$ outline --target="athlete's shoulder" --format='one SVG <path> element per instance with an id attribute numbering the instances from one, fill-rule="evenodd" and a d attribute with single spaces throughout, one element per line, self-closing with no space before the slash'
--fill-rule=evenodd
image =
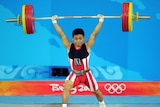
<path id="1" fill-rule="evenodd" d="M 88 42 L 84 43 L 84 45 L 88 53 L 90 53 L 90 48 L 87 44 L 87 43 Z"/>

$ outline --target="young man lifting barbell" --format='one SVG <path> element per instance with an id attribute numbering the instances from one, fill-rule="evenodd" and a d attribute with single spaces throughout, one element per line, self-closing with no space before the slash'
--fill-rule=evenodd
<path id="1" fill-rule="evenodd" d="M 74 42 L 73 43 L 69 41 L 67 37 L 57 22 L 58 18 L 58 16 L 56 15 L 52 17 L 52 22 L 54 27 L 56 31 L 59 35 L 62 40 L 63 45 L 64 45 L 68 52 L 69 61 L 72 71 L 67 77 L 65 81 L 64 89 L 62 95 L 62 107 L 67 107 L 68 100 L 70 93 L 70 89 L 82 83 L 84 83 L 90 90 L 90 91 L 94 93 L 99 102 L 100 107 L 106 107 L 103 97 L 102 92 L 99 90 L 97 81 L 95 79 L 90 69 L 89 68 L 89 62 L 90 50 L 94 43 L 95 39 L 101 28 L 104 20 L 104 16 L 100 14 L 98 14 L 97 17 L 99 20 L 99 21 L 94 30 L 90 36 L 88 41 L 84 43 L 84 37 L 85 35 L 83 29 L 79 28 L 74 29 L 72 33 L 72 38 Z"/>

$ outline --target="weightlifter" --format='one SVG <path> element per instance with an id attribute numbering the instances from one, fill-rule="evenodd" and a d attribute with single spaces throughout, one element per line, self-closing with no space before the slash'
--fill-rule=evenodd
<path id="1" fill-rule="evenodd" d="M 88 41 L 84 43 L 84 37 L 85 35 L 83 29 L 79 28 L 74 29 L 72 33 L 72 38 L 74 42 L 73 43 L 69 41 L 67 37 L 57 22 L 58 18 L 58 15 L 52 16 L 52 22 L 54 27 L 56 31 L 59 35 L 62 40 L 63 45 L 64 45 L 68 52 L 69 61 L 72 71 L 67 77 L 65 81 L 64 89 L 62 95 L 62 107 L 67 107 L 68 99 L 70 95 L 70 89 L 82 83 L 84 83 L 90 90 L 90 91 L 94 93 L 96 97 L 99 102 L 99 107 L 106 107 L 106 105 L 104 101 L 102 93 L 99 89 L 98 84 L 94 77 L 93 76 L 91 71 L 89 68 L 89 64 L 90 50 L 94 43 L 97 35 L 99 32 L 102 26 L 104 20 L 104 16 L 100 14 L 97 15 L 97 16 L 99 20 L 98 24 L 96 26 L 90 36 Z"/>

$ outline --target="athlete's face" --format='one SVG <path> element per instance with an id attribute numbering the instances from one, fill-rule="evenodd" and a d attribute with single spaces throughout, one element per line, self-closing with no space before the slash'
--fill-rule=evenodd
<path id="1" fill-rule="evenodd" d="M 73 36 L 73 40 L 76 47 L 80 47 L 82 45 L 84 38 L 85 37 L 81 34 L 77 34 Z"/>

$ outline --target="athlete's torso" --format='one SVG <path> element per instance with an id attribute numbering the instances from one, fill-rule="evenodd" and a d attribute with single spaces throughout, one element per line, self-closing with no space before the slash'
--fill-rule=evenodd
<path id="1" fill-rule="evenodd" d="M 88 52 L 85 44 L 81 44 L 83 45 L 78 49 L 76 49 L 74 44 L 72 43 L 68 54 L 70 65 L 73 71 L 74 70 L 84 70 L 88 68 L 89 57 L 89 53 Z"/>

